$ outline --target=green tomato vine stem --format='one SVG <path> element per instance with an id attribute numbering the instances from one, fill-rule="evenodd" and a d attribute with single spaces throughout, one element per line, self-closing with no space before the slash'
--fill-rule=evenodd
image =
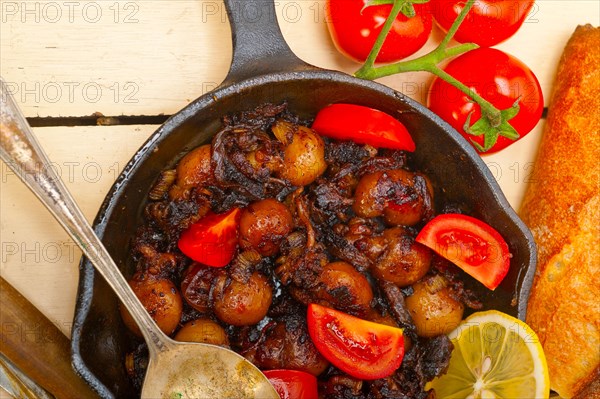
<path id="1" fill-rule="evenodd" d="M 391 11 L 384 24 L 380 33 L 376 39 L 374 45 L 365 61 L 365 63 L 361 69 L 373 70 L 377 68 L 373 68 L 376 58 L 379 53 L 388 34 L 392 26 L 395 19 L 396 19 L 402 8 L 402 7 L 406 0 L 394 0 L 393 6 Z M 360 70 L 355 73 L 355 76 L 360 77 L 358 74 Z"/>
<path id="2" fill-rule="evenodd" d="M 376 67 L 374 65 L 376 58 L 379 53 L 395 19 L 407 2 L 412 0 L 394 0 L 392 9 L 371 51 L 364 64 L 354 75 L 360 78 L 372 80 L 399 73 L 409 72 L 424 71 L 431 73 L 453 86 L 468 96 L 480 107 L 482 115 L 488 119 L 492 127 L 498 127 L 501 123 L 501 111 L 480 96 L 467 86 L 443 70 L 438 65 L 447 59 L 455 57 L 480 47 L 474 43 L 465 43 L 451 47 L 447 46 L 474 4 L 475 0 L 469 0 L 436 49 L 427 54 L 414 59 Z"/>

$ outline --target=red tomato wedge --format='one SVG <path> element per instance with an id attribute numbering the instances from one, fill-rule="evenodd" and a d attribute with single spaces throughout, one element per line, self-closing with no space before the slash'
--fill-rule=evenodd
<path id="1" fill-rule="evenodd" d="M 282 399 L 318 399 L 317 378 L 313 375 L 305 372 L 294 370 L 278 369 L 276 370 L 266 370 L 262 372 L 269 380 L 281 398 Z"/>
<path id="2" fill-rule="evenodd" d="M 460 214 L 442 214 L 429 221 L 417 236 L 416 241 L 428 247 L 443 257 L 452 262 L 493 291 L 500 283 L 506 275 L 509 269 L 511 256 L 507 243 L 497 231 L 485 223 L 475 218 Z"/>
<path id="3" fill-rule="evenodd" d="M 378 110 L 363 106 L 351 104 L 333 104 L 321 109 L 318 113 L 312 126 L 320 135 L 339 140 L 350 140 L 360 144 L 367 144 L 377 148 L 404 150 L 411 152 L 415 152 L 415 144 L 406 127 L 391 115 Z"/>
<path id="4" fill-rule="evenodd" d="M 402 329 L 367 321 L 335 310 L 312 303 L 308 306 L 307 321 L 309 334 L 318 351 L 331 363 L 338 368 L 351 376 L 359 379 L 370 380 L 387 377 L 392 374 L 400 367 L 404 354 L 404 339 Z"/>
<path id="5" fill-rule="evenodd" d="M 241 213 L 240 208 L 234 208 L 227 212 L 220 214 L 210 214 L 204 217 L 192 225 L 182 233 L 178 243 L 178 247 L 185 255 L 194 260 L 208 266 L 217 267 L 222 267 L 228 264 L 232 259 L 238 244 L 238 230 Z"/>

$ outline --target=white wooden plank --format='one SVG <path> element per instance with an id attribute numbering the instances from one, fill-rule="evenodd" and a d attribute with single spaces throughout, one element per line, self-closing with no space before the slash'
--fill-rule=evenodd
<path id="1" fill-rule="evenodd" d="M 1 259 L 0 274 L 54 322 L 68 337 L 72 322 L 78 275 L 78 264 L 81 252 L 44 207 L 4 163 L 0 162 L 0 255 Z M 145 125 L 141 126 L 125 126 L 72 128 L 64 127 L 35 129 L 35 133 L 59 173 L 89 221 L 93 220 L 108 190 L 131 156 L 154 130 L 156 126 Z"/>
<path id="2" fill-rule="evenodd" d="M 485 155 L 482 157 L 498 183 L 507 199 L 514 209 L 518 211 L 527 186 L 530 182 L 538 147 L 542 137 L 543 129 L 545 125 L 545 120 L 541 120 L 538 124 L 529 134 L 507 148 L 495 154 Z"/>
<path id="3" fill-rule="evenodd" d="M 212 12 L 221 3 L 214 1 L 180 0 L 172 1 L 90 1 L 61 2 L 45 1 L 2 1 L 1 48 L 2 59 L 0 73 L 13 89 L 27 116 L 78 116 L 101 112 L 107 115 L 173 113 L 201 94 L 215 87 L 225 76 L 231 57 L 230 28 L 220 11 Z"/>
<path id="4" fill-rule="evenodd" d="M 217 0 L 127 1 L 95 1 L 59 2 L 44 0 L 15 1 L 1 0 L 0 5 L 0 52 L 1 56 L 0 73 L 13 89 L 28 116 L 76 116 L 101 112 L 107 115 L 174 113 L 201 94 L 215 87 L 225 76 L 231 57 L 230 29 L 222 2 Z M 569 36 L 578 24 L 600 24 L 600 3 L 596 0 L 538 0 L 532 14 L 517 35 L 498 46 L 526 62 L 536 73 L 548 99 L 558 59 Z M 292 49 L 304 60 L 315 65 L 351 73 L 358 68 L 357 64 L 340 56 L 330 41 L 325 24 L 324 0 L 276 0 L 278 19 L 285 37 Z M 384 78 L 382 82 L 419 100 L 423 100 L 430 77 L 425 73 L 413 73 Z M 419 54 L 433 48 L 441 33 L 437 28 L 428 44 Z"/>

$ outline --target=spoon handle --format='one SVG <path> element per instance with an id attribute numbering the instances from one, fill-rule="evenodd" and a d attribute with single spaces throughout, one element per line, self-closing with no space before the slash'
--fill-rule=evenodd
<path id="1" fill-rule="evenodd" d="M 150 349 L 161 351 L 166 349 L 169 339 L 161 331 L 147 312 L 91 227 L 60 178 L 55 172 L 50 161 L 32 133 L 31 129 L 1 78 L 0 79 L 0 157 L 38 198 L 47 208 L 81 249 L 98 271 L 113 289 L 139 326 Z"/>

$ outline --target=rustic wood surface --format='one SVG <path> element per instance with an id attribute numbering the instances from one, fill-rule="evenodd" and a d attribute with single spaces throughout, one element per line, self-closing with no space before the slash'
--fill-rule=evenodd
<path id="1" fill-rule="evenodd" d="M 28 117 L 87 116 L 97 112 L 106 115 L 168 115 L 176 112 L 198 96 L 211 90 L 225 77 L 231 57 L 230 30 L 223 4 L 218 0 L 79 1 L 73 2 L 0 0 L 0 73 Z M 5 164 L 0 163 L 0 274 L 54 322 L 65 335 L 70 334 L 78 275 L 79 250 Z M 154 125 L 46 127 L 33 129 L 88 218 L 92 220 L 110 186 L 133 153 L 158 126 Z M 549 98 L 556 67 L 565 42 L 578 24 L 600 24 L 600 0 L 538 0 L 522 29 L 512 38 L 497 47 L 514 55 L 529 65 L 539 78 L 545 97 Z M 277 17 L 286 40 L 299 57 L 314 65 L 352 73 L 358 65 L 341 57 L 331 44 L 325 24 L 324 0 L 277 1 Z M 532 166 L 543 126 L 543 120 L 530 135 L 501 153 L 484 157 L 513 207 L 518 207 Z M 420 101 L 424 100 L 430 77 L 424 72 L 384 78 L 382 82 Z M 434 34 L 420 54 L 432 49 L 443 35 L 434 27 Z"/>
<path id="2" fill-rule="evenodd" d="M 69 350 L 70 346 L 69 339 L 46 317 L 4 279 L 0 276 L 0 300 L 2 304 L 0 308 L 0 318 L 3 327 L 2 334 L 2 354 L 19 369 L 58 399 L 90 399 L 96 396 L 89 386 L 82 381 L 72 368 Z"/>

